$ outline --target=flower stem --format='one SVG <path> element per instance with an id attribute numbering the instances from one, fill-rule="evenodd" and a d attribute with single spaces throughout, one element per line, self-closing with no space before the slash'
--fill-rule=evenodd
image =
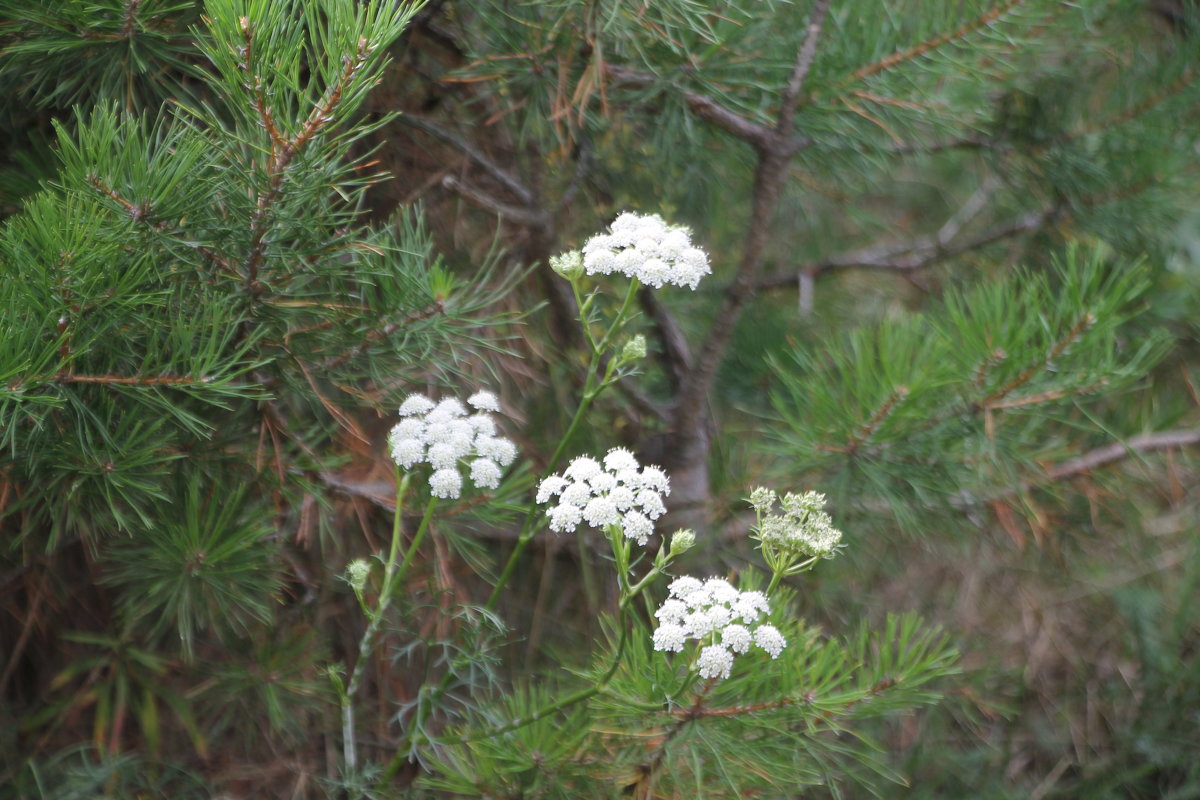
<path id="1" fill-rule="evenodd" d="M 347 771 L 354 771 L 357 766 L 354 707 L 353 702 L 360 685 L 366 662 L 373 647 L 373 642 L 391 598 L 395 575 L 395 561 L 399 548 L 404 499 L 409 486 L 410 476 L 396 468 L 396 498 L 389 554 L 384 566 L 384 575 L 376 608 L 372 610 L 364 608 L 369 621 L 360 641 L 357 658 L 347 689 L 341 695 L 344 759 Z"/>

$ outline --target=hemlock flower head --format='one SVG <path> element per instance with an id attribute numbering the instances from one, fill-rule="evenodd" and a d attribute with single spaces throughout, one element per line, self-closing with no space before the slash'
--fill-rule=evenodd
<path id="1" fill-rule="evenodd" d="M 583 247 L 583 267 L 589 275 L 619 273 L 639 280 L 649 286 L 660 288 L 666 283 L 695 290 L 701 278 L 711 272 L 707 255 L 691 244 L 690 231 L 686 227 L 669 225 L 658 215 L 642 215 L 626 212 L 618 216 L 611 225 L 609 234 L 599 234 L 590 238 Z"/>
<path id="2" fill-rule="evenodd" d="M 346 579 L 350 586 L 357 591 L 361 591 L 365 586 L 371 571 L 371 567 L 370 563 L 363 559 L 357 559 L 346 565 Z"/>
<path id="3" fill-rule="evenodd" d="M 702 678 L 728 678 L 735 655 L 746 654 L 753 646 L 761 649 L 773 659 L 778 657 L 786 645 L 786 640 L 774 625 L 759 621 L 769 610 L 767 596 L 759 591 L 740 591 L 723 579 L 714 577 L 703 581 L 690 576 L 681 576 L 670 584 L 668 597 L 655 613 L 660 623 L 653 635 L 654 650 L 680 653 L 689 639 L 704 643 L 694 666 Z"/>
<path id="4" fill-rule="evenodd" d="M 390 454 L 398 465 L 407 470 L 426 462 L 434 469 L 430 477 L 430 492 L 435 497 L 453 499 L 460 496 L 464 482 L 459 465 L 468 464 L 471 483 L 480 488 L 498 488 L 504 467 L 514 462 L 517 453 L 515 445 L 509 440 L 496 435 L 496 425 L 490 413 L 500 411 L 499 400 L 490 392 L 480 391 L 468 398 L 467 404 L 476 410 L 472 414 L 457 398 L 446 398 L 437 403 L 422 395 L 414 394 L 405 399 L 398 411 L 402 419 L 389 433 Z"/>
<path id="5" fill-rule="evenodd" d="M 535 500 L 542 505 L 557 497 L 557 504 L 548 509 L 549 527 L 556 532 L 573 532 L 581 521 L 596 529 L 619 524 L 625 537 L 636 540 L 639 545 L 645 545 L 653 531 L 653 522 L 666 512 L 662 497 L 670 492 L 669 479 L 659 468 L 651 466 L 641 468 L 633 454 L 622 448 L 614 448 L 600 461 L 586 456 L 575 458 L 562 473 L 549 476 L 540 483 Z"/>
<path id="6" fill-rule="evenodd" d="M 787 493 L 782 500 L 783 515 L 768 514 L 777 499 L 771 490 L 756 489 L 749 500 L 761 517 L 756 532 L 757 538 L 765 545 L 780 551 L 793 553 L 812 558 L 833 558 L 842 538 L 842 532 L 834 527 L 829 514 L 824 511 L 826 499 L 824 494 L 811 491 L 801 494 Z M 759 492 L 770 492 L 770 502 L 766 502 L 767 497 Z"/>
<path id="7" fill-rule="evenodd" d="M 673 556 L 681 555 L 693 547 L 696 539 L 696 535 L 694 531 L 690 529 L 680 529 L 673 534 L 670 543 L 669 553 Z"/>
<path id="8" fill-rule="evenodd" d="M 621 354 L 622 358 L 628 361 L 633 361 L 645 358 L 647 354 L 647 343 L 644 334 L 637 334 L 625 343 Z"/>
<path id="9" fill-rule="evenodd" d="M 565 279 L 573 281 L 584 275 L 583 255 L 578 251 L 569 251 L 550 258 L 549 263 L 552 270 Z"/>

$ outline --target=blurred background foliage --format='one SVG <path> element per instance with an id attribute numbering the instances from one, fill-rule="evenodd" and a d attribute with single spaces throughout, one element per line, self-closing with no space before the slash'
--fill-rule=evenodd
<path id="1" fill-rule="evenodd" d="M 356 647 L 356 600 L 337 577 L 347 561 L 381 549 L 392 488 L 381 436 L 400 397 L 426 387 L 494 387 L 534 474 L 569 418 L 581 366 L 569 299 L 545 265 L 629 208 L 688 225 L 711 254 L 715 273 L 695 292 L 641 298 L 652 353 L 642 374 L 597 405 L 577 452 L 624 445 L 676 472 L 684 437 L 703 439 L 704 472 L 686 519 L 720 541 L 700 565 L 736 573 L 748 563 L 746 495 L 755 484 L 828 493 L 848 549 L 798 587 L 797 603 L 813 624 L 844 633 L 910 610 L 942 625 L 964 657 L 942 703 L 918 716 L 872 722 L 893 797 L 1200 798 L 1200 623 L 1196 521 L 1200 218 L 1196 217 L 1200 18 L 1187 0 L 969 0 L 428 2 L 393 23 L 346 4 L 323 3 L 298 27 L 295 2 L 0 1 L 0 490 L 0 703 L 0 797 L 324 796 L 337 793 L 337 707 L 322 665 Z M 497 651 L 490 619 L 446 616 L 441 597 L 467 604 L 487 592 L 465 562 L 485 571 L 512 542 L 505 510 L 519 505 L 529 471 L 506 481 L 495 507 L 455 507 L 459 532 L 423 556 L 407 611 L 410 647 L 380 654 L 371 671 L 370 745 L 384 759 L 424 677 L 448 661 L 433 627 L 451 625 L 488 669 L 457 678 L 463 688 L 561 668 L 610 600 L 586 539 L 539 538 L 501 615 L 522 637 Z M 780 101 L 810 40 L 787 160 L 771 163 L 755 131 L 778 129 Z M 389 27 L 388 43 L 350 75 L 342 58 L 370 25 Z M 262 20 L 264 51 L 239 51 L 240 16 Z M 772 205 L 761 203 L 764 163 L 784 177 Z M 676 411 L 699 391 L 704 414 L 684 425 Z M 272 77 L 266 86 L 245 80 L 252 58 Z M 263 97 L 278 115 L 278 132 L 262 124 Z M 756 260 L 747 257 L 756 224 L 766 233 Z M 447 777 L 431 789 L 470 793 Z"/>

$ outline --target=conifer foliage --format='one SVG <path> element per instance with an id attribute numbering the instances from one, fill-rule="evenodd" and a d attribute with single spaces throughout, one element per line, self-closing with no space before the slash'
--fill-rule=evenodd
<path id="1" fill-rule="evenodd" d="M 1194 170 L 1197 41 L 1184 6 L 1163 33 L 1140 2 L 787 0 L 384 2 L 380 0 L 0 0 L 0 104 L 17 136 L 0 169 L 0 198 L 14 210 L 0 225 L 0 709 L 0 797 L 138 796 L 443 797 L 723 797 L 927 795 L 983 755 L 932 747 L 894 720 L 993 684 L 959 674 L 963 635 L 869 595 L 902 570 L 871 565 L 871 554 L 937 549 L 945 532 L 997 530 L 1024 549 L 1023 513 L 1043 548 L 1051 498 L 1064 530 L 1105 529 L 1106 498 L 1146 488 L 1122 473 L 1103 485 L 1089 476 L 1132 455 L 1185 453 L 1198 442 L 1193 409 L 1160 389 L 1166 361 L 1195 396 L 1184 341 L 1195 287 L 1164 269 Z M 1107 730 L 1105 757 L 1016 781 L 1013 797 L 1054 785 L 1194 792 L 1200 776 L 1175 743 L 1188 725 L 1137 699 L 1137 742 Z M 1149 686 L 1188 699 L 1200 686 L 1193 611 L 1163 612 L 1160 594 L 1195 585 L 1195 570 L 1113 601 Z M 986 698 L 949 714 L 947 740 L 996 720 Z M 1133 768 L 1140 747 L 1154 750 L 1154 769 Z M 1085 502 L 1060 486 L 1078 478 Z"/>

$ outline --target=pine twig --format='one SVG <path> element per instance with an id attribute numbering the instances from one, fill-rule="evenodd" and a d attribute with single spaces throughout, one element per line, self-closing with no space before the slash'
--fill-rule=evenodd
<path id="1" fill-rule="evenodd" d="M 518 206 L 501 201 L 480 188 L 468 184 L 447 174 L 441 181 L 444 187 L 461 195 L 471 201 L 511 222 L 534 228 L 544 228 L 550 224 L 550 217 L 543 210 Z"/>
<path id="2" fill-rule="evenodd" d="M 399 120 L 420 130 L 457 149 L 478 166 L 502 184 L 527 206 L 534 204 L 535 196 L 533 192 L 508 171 L 502 168 L 475 146 L 454 132 L 433 121 L 420 116 L 406 113 L 400 116 Z"/>
<path id="3" fill-rule="evenodd" d="M 842 88 L 871 76 L 888 70 L 904 62 L 915 59 L 934 51 L 947 44 L 962 38 L 994 22 L 1021 4 L 1025 0 L 1006 0 L 979 17 L 961 26 L 953 31 L 930 38 L 906 50 L 900 51 L 878 61 L 860 68 L 840 83 L 836 88 Z"/>
<path id="4" fill-rule="evenodd" d="M 1026 214 L 1013 220 L 993 226 L 975 236 L 957 242 L 947 239 L 943 231 L 934 236 L 922 236 L 898 245 L 878 245 L 853 251 L 799 267 L 787 273 L 765 276 L 756 284 L 759 291 L 794 287 L 801 275 L 808 274 L 815 276 L 838 270 L 856 268 L 910 273 L 919 271 L 934 264 L 1020 234 L 1036 231 L 1058 217 L 1061 212 L 1057 206 Z"/>

